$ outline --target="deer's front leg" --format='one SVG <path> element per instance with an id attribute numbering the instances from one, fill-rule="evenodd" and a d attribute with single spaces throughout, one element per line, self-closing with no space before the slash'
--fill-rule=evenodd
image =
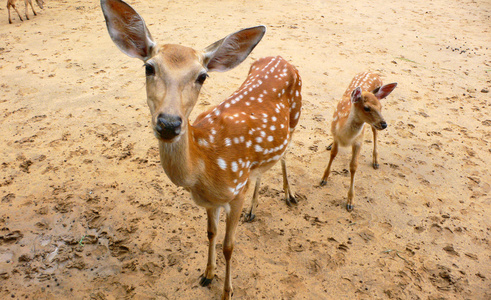
<path id="1" fill-rule="evenodd" d="M 376 129 L 373 127 L 372 126 L 373 138 L 373 167 L 374 169 L 378 169 L 379 167 L 378 157 L 377 140 L 378 133 Z"/>
<path id="2" fill-rule="evenodd" d="M 326 168 L 321 182 L 320 183 L 321 186 L 323 186 L 327 184 L 327 180 L 330 173 L 330 171 L 332 163 L 336 156 L 338 152 L 338 145 L 336 141 L 335 141 L 330 145 L 331 149 L 330 158 L 327 168 Z"/>
<path id="3" fill-rule="evenodd" d="M 223 245 L 223 253 L 226 260 L 226 269 L 225 276 L 224 289 L 222 297 L 222 300 L 226 300 L 231 299 L 233 292 L 232 282 L 231 267 L 231 259 L 234 247 L 236 230 L 240 217 L 243 205 L 244 197 L 243 193 L 240 193 L 230 204 L 230 209 L 227 214 L 226 223 L 226 228 L 225 239 Z"/>
<path id="4" fill-rule="evenodd" d="M 220 212 L 220 208 L 213 208 L 211 209 L 207 209 L 208 220 L 207 233 L 209 241 L 209 246 L 207 266 L 205 272 L 201 277 L 199 282 L 201 286 L 208 286 L 212 281 L 215 275 L 216 261 L 216 244 L 217 230 Z"/>
<path id="5" fill-rule="evenodd" d="M 358 159 L 360 154 L 361 148 L 361 143 L 354 143 L 352 147 L 352 159 L 350 163 L 350 173 L 351 177 L 350 188 L 349 188 L 347 205 L 346 207 L 348 211 L 352 211 L 354 207 L 353 205 L 353 201 L 355 193 L 354 188 L 355 179 L 355 175 L 358 165 Z"/>
<path id="6" fill-rule="evenodd" d="M 289 183 L 288 181 L 286 163 L 284 156 L 283 158 L 281 158 L 282 171 L 283 177 L 283 186 L 285 194 L 286 199 L 286 203 L 289 207 L 290 206 L 293 204 L 298 204 L 298 202 L 294 196 L 292 195 Z"/>

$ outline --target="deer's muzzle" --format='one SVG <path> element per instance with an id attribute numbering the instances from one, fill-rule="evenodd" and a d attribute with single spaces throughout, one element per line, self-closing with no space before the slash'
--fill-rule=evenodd
<path id="1" fill-rule="evenodd" d="M 160 139 L 166 141 L 170 141 L 181 133 L 181 129 L 182 121 L 181 117 L 175 115 L 171 115 L 162 113 L 158 117 L 154 129 L 156 136 Z"/>

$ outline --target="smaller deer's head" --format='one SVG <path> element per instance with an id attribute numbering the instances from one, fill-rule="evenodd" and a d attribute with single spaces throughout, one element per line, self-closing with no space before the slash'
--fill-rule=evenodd
<path id="1" fill-rule="evenodd" d="M 187 131 L 188 118 L 197 101 L 201 87 L 208 76 L 208 72 L 215 71 L 223 72 L 232 69 L 246 59 L 249 54 L 262 38 L 265 32 L 265 26 L 260 26 L 244 29 L 234 33 L 212 44 L 201 51 L 179 45 L 167 44 L 158 47 L 154 41 L 143 19 L 131 6 L 120 0 L 101 0 L 101 5 L 106 21 L 107 28 L 112 39 L 122 52 L 130 56 L 141 59 L 145 64 L 147 100 L 152 117 L 152 123 L 156 137 L 165 142 L 172 142 Z"/>
<path id="2" fill-rule="evenodd" d="M 387 124 L 381 113 L 382 107 L 380 100 L 386 97 L 394 90 L 398 83 L 391 83 L 377 88 L 371 92 L 364 91 L 362 92 L 360 87 L 355 88 L 351 94 L 351 101 L 354 106 L 357 113 L 357 117 L 362 121 L 369 124 L 378 130 L 382 130 L 387 128 Z"/>

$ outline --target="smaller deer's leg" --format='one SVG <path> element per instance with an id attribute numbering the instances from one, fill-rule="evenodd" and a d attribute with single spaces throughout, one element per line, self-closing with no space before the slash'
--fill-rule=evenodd
<path id="1" fill-rule="evenodd" d="M 34 9 L 32 2 L 32 0 L 28 0 L 29 3 L 32 9 L 34 15 L 36 16 L 37 15 Z"/>
<path id="2" fill-rule="evenodd" d="M 327 180 L 329 176 L 332 163 L 336 156 L 338 152 L 338 145 L 336 141 L 335 140 L 332 144 L 331 152 L 330 155 L 330 159 L 327 168 L 326 168 L 321 182 L 320 183 L 321 186 L 323 186 L 327 184 Z"/>
<path id="3" fill-rule="evenodd" d="M 201 277 L 199 283 L 202 286 L 208 286 L 212 281 L 215 275 L 216 261 L 216 241 L 218 224 L 220 212 L 220 208 L 212 208 L 207 210 L 208 220 L 207 233 L 209 241 L 209 245 L 208 260 L 206 269 L 204 273 Z"/>
<path id="4" fill-rule="evenodd" d="M 283 179 L 283 186 L 285 194 L 286 199 L 286 203 L 289 207 L 293 204 L 298 204 L 298 202 L 294 196 L 292 195 L 290 187 L 288 180 L 286 164 L 285 158 L 283 157 L 282 156 L 281 160 Z"/>
<path id="5" fill-rule="evenodd" d="M 372 126 L 373 138 L 373 167 L 374 169 L 378 169 L 379 167 L 378 157 L 377 140 L 378 133 L 376 129 L 373 127 Z"/>
<path id="6" fill-rule="evenodd" d="M 348 198 L 347 205 L 346 207 L 348 211 L 352 211 L 354 207 L 353 202 L 354 197 L 355 193 L 354 188 L 355 179 L 355 175 L 358 165 L 358 159 L 360 154 L 361 148 L 361 144 L 355 143 L 352 147 L 352 159 L 350 163 L 350 172 L 351 178 L 350 187 L 348 193 Z"/>
<path id="7" fill-rule="evenodd" d="M 9 24 L 12 24 L 10 12 L 10 3 L 8 3 L 7 6 L 8 12 L 8 16 Z"/>
<path id="8" fill-rule="evenodd" d="M 24 3 L 26 7 L 24 8 L 26 8 L 24 13 L 26 14 L 26 20 L 29 20 L 29 17 L 27 9 L 28 1 L 30 0 L 24 0 Z"/>
<path id="9" fill-rule="evenodd" d="M 18 10 L 17 11 L 17 7 L 15 5 L 11 5 L 14 9 L 18 15 L 20 20 L 23 21 L 23 20 Z M 11 23 L 10 16 L 10 8 L 9 11 L 9 23 Z"/>
<path id="10" fill-rule="evenodd" d="M 256 180 L 256 182 L 252 200 L 250 210 L 245 216 L 245 221 L 248 222 L 252 222 L 255 218 L 255 209 L 256 211 L 258 200 L 257 202 L 259 190 L 261 178 L 261 176 L 259 176 Z"/>
<path id="11" fill-rule="evenodd" d="M 223 252 L 226 262 L 226 268 L 224 286 L 224 291 L 222 296 L 222 300 L 227 300 L 231 299 L 233 292 L 232 284 L 231 265 L 231 259 L 234 247 L 236 230 L 240 217 L 243 205 L 244 199 L 244 194 L 239 194 L 237 198 L 230 202 L 230 210 L 227 214 L 226 223 L 226 230 L 225 237 L 223 245 Z"/>

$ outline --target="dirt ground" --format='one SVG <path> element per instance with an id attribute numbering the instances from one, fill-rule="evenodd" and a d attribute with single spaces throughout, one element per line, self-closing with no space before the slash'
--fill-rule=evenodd
<path id="1" fill-rule="evenodd" d="M 244 63 L 228 73 L 210 73 L 192 117 L 227 97 L 242 83 L 253 60 L 264 56 L 281 55 L 298 68 L 303 80 L 303 113 L 287 155 L 291 183 L 301 202 L 291 209 L 284 203 L 279 164 L 264 175 L 255 222 L 239 224 L 233 260 L 234 299 L 491 299 L 491 142 L 491 2 L 487 0 L 397 0 L 383 6 L 376 0 L 320 1 L 164 1 L 134 0 L 130 2 L 145 19 L 154 38 L 161 43 L 178 43 L 200 49 L 236 30 L 260 24 L 268 26 L 266 36 Z M 223 287 L 224 261 L 219 242 L 217 276 L 209 288 L 199 287 L 198 280 L 207 263 L 206 211 L 193 203 L 189 194 L 169 181 L 159 164 L 157 142 L 152 133 L 145 93 L 143 64 L 122 54 L 109 38 L 98 1 L 46 0 L 45 8 L 21 23 L 16 13 L 10 26 L 4 4 L 0 9 L 0 278 L 0 299 L 219 299 Z M 350 149 L 343 149 L 335 161 L 327 186 L 318 186 L 329 156 L 330 126 L 335 105 L 356 73 L 367 70 L 380 72 L 385 83 L 398 82 L 398 88 L 383 102 L 388 128 L 380 134 L 380 170 L 371 168 L 372 137 L 367 134 L 357 175 L 355 209 L 351 214 L 345 210 L 349 178 Z M 222 216 L 219 240 L 223 238 L 224 225 Z"/>

